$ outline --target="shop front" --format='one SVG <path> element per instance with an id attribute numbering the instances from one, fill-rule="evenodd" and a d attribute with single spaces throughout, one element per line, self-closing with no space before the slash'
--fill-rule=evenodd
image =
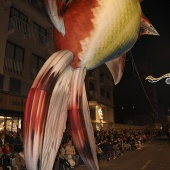
<path id="1" fill-rule="evenodd" d="M 93 128 L 98 130 L 103 129 L 107 129 L 114 128 L 114 119 L 113 108 L 105 105 L 97 104 L 96 105 L 90 106 L 90 114 Z"/>
<path id="2" fill-rule="evenodd" d="M 23 120 L 24 110 L 26 98 L 24 97 L 17 96 L 6 93 L 0 93 L 0 131 L 4 130 L 13 131 L 17 132 L 20 128 L 22 131 L 23 125 Z"/>

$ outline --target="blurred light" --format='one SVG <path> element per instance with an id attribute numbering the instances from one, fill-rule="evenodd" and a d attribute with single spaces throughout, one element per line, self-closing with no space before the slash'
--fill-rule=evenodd
<path id="1" fill-rule="evenodd" d="M 156 78 L 152 76 L 148 76 L 144 79 L 147 80 L 149 81 L 147 82 L 153 83 L 157 82 L 164 78 L 165 78 L 165 82 L 166 84 L 170 84 L 170 73 L 166 73 L 168 74 L 164 74 L 163 76 Z"/>

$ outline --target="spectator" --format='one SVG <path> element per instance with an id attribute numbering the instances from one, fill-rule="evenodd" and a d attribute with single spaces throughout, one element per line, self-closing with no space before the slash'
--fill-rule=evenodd
<path id="1" fill-rule="evenodd" d="M 4 165 L 5 169 L 6 167 L 11 165 L 11 161 L 10 163 L 12 156 L 13 158 L 13 153 L 12 149 L 9 144 L 8 142 L 4 144 L 3 152 L 5 157 L 4 161 Z"/>
<path id="2" fill-rule="evenodd" d="M 8 165 L 7 159 L 5 155 L 4 154 L 3 149 L 2 151 L 2 147 L 0 147 L 0 170 L 7 170 L 6 166 Z"/>
<path id="3" fill-rule="evenodd" d="M 115 159 L 114 148 L 113 149 L 113 144 L 110 140 L 107 145 L 107 159 L 109 162 L 111 158 Z"/>
<path id="4" fill-rule="evenodd" d="M 100 148 L 98 143 L 95 143 L 96 147 L 97 157 L 99 162 L 102 158 L 102 149 Z"/>
<path id="5" fill-rule="evenodd" d="M 79 155 L 76 154 L 75 148 L 72 144 L 72 142 L 70 139 L 67 143 L 65 150 L 67 157 L 67 159 L 69 159 L 73 158 L 74 162 L 75 160 L 76 165 L 78 165 L 79 159 Z"/>
<path id="6" fill-rule="evenodd" d="M 8 156 L 9 158 L 13 153 L 13 151 L 8 142 L 4 144 L 4 146 L 3 150 L 4 154 Z"/>
<path id="7" fill-rule="evenodd" d="M 19 135 L 18 137 L 16 132 L 13 132 L 12 139 L 11 138 L 13 149 L 14 152 L 18 152 L 23 149 L 22 146 L 21 141 Z"/>
<path id="8" fill-rule="evenodd" d="M 71 166 L 67 160 L 66 158 L 65 149 L 65 143 L 63 143 L 60 145 L 58 159 L 59 157 L 58 161 L 59 159 L 59 169 L 63 169 L 63 165 L 66 170 L 68 166 Z M 74 164 L 75 166 L 75 161 Z"/>
<path id="9" fill-rule="evenodd" d="M 2 133 L 0 139 L 0 146 L 3 146 L 7 141 L 5 136 L 6 135 Z"/>
<path id="10" fill-rule="evenodd" d="M 24 155 L 23 149 L 22 149 L 17 153 L 15 155 L 15 162 L 19 169 L 20 170 L 25 170 L 26 169 L 26 165 Z"/>

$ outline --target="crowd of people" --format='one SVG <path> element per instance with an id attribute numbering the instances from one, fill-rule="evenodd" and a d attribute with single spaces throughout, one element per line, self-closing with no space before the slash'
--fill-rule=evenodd
<path id="1" fill-rule="evenodd" d="M 158 130 L 148 129 L 141 129 L 137 130 L 133 129 L 103 129 L 99 130 L 95 129 L 94 132 L 96 150 L 96 154 L 99 162 L 103 159 L 107 159 L 108 162 L 112 159 L 115 159 L 121 156 L 124 152 L 129 151 L 134 151 L 140 149 L 143 144 L 152 140 L 153 138 L 158 136 Z M 6 131 L 0 131 L 0 170 L 7 170 L 8 167 L 17 166 L 19 170 L 26 170 L 26 166 L 24 157 L 23 146 L 23 137 L 21 131 L 15 132 Z M 70 130 L 66 129 L 63 135 L 62 141 L 58 151 L 56 159 L 59 163 L 59 168 L 61 169 L 69 167 L 70 168 L 74 168 L 79 165 L 84 164 L 74 145 L 71 134 Z"/>
<path id="2" fill-rule="evenodd" d="M 134 151 L 140 149 L 141 149 L 141 147 L 144 143 L 149 142 L 154 138 L 158 136 L 158 132 L 157 130 L 145 129 L 141 129 L 137 130 L 133 129 L 117 129 L 119 130 L 111 129 L 107 129 L 103 130 L 94 130 L 95 143 L 96 149 L 96 154 L 99 162 L 103 159 L 107 159 L 107 161 L 110 161 L 111 159 L 115 159 L 122 155 L 124 152 L 129 151 Z M 59 162 L 59 169 L 66 169 L 69 165 L 69 167 L 73 168 L 82 164 L 83 162 L 78 154 L 74 145 L 70 131 L 67 128 L 64 133 L 61 145 L 58 153 L 57 158 Z M 65 166 L 64 168 L 62 167 Z"/>
<path id="3" fill-rule="evenodd" d="M 23 143 L 23 138 L 21 130 L 20 132 L 19 130 L 17 134 L 17 132 L 13 132 L 5 130 L 0 132 L 0 170 L 4 170 L 13 169 L 13 167 L 17 167 L 18 170 L 26 170 L 25 159 L 24 160 Z"/>

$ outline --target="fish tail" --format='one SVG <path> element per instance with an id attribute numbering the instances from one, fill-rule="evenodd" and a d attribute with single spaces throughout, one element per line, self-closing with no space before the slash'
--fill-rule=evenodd
<path id="1" fill-rule="evenodd" d="M 91 122 L 89 109 L 85 89 L 85 85 L 84 81 L 86 72 L 86 68 L 78 68 L 74 70 L 70 65 L 73 60 L 73 53 L 67 50 L 63 50 L 55 53 L 49 58 L 39 72 L 35 79 L 27 97 L 25 110 L 24 117 L 24 150 L 27 169 L 34 170 L 52 170 L 54 162 L 60 146 L 66 125 L 67 116 L 68 116 L 73 140 L 76 147 L 82 159 L 86 165 L 90 170 L 98 170 L 98 164 L 93 130 Z"/>
<path id="2" fill-rule="evenodd" d="M 73 60 L 73 55 L 69 50 L 64 50 L 55 53 L 49 58 L 41 69 L 34 81 L 34 82 L 29 92 L 26 102 L 24 117 L 24 151 L 27 169 L 34 170 L 46 170 L 44 169 L 52 170 L 55 159 L 61 142 L 66 121 L 67 117 L 67 110 L 69 99 L 69 86 L 71 81 L 72 73 L 72 69 L 70 65 Z"/>
<path id="3" fill-rule="evenodd" d="M 88 169 L 93 170 L 97 170 L 99 169 L 98 165 L 96 149 L 95 144 L 94 134 L 91 122 L 90 113 L 86 94 L 85 85 L 84 81 L 86 72 L 86 68 L 79 68 L 74 70 L 70 87 L 70 102 L 68 108 L 68 118 L 72 136 L 75 146 L 80 156 L 87 167 Z"/>

